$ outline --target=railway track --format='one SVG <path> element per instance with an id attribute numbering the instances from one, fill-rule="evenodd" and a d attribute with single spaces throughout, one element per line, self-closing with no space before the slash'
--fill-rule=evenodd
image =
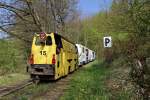
<path id="1" fill-rule="evenodd" d="M 16 92 L 21 89 L 22 89 L 27 86 L 31 85 L 33 82 L 33 80 L 29 79 L 31 80 L 27 80 L 20 83 L 16 85 L 9 86 L 5 87 L 0 87 L 0 98 L 1 98 L 12 93 Z"/>

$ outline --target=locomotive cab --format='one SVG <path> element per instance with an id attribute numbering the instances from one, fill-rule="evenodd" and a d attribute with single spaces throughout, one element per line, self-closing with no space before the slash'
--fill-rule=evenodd
<path id="1" fill-rule="evenodd" d="M 41 79 L 47 79 L 54 78 L 55 80 L 55 72 L 56 60 L 57 60 L 56 58 L 57 56 L 60 52 L 61 48 L 61 44 L 59 44 L 59 47 L 57 44 L 55 40 L 57 39 L 57 42 L 62 40 L 59 40 L 60 38 L 54 36 L 54 33 L 49 34 L 43 33 L 39 33 L 41 34 L 35 34 L 34 38 L 33 39 L 32 45 L 31 56 L 29 60 L 30 66 L 29 73 L 30 71 L 31 77 L 32 78 L 37 78 L 37 77 Z"/>
<path id="2" fill-rule="evenodd" d="M 47 80 L 55 80 L 63 76 L 65 76 L 70 72 L 67 70 L 74 70 L 74 67 L 76 67 L 77 60 L 70 60 L 71 59 L 77 59 L 77 54 L 75 54 L 75 52 L 66 51 L 70 48 L 68 47 L 74 47 L 72 51 L 75 51 L 75 46 L 72 45 L 74 44 L 71 44 L 64 39 L 63 40 L 61 36 L 55 33 L 51 33 L 47 34 L 45 33 L 41 33 L 39 34 L 35 34 L 33 38 L 31 53 L 31 55 L 29 59 L 29 72 L 31 76 L 32 79 Z M 68 43 L 70 44 L 66 45 L 64 44 Z M 65 46 L 63 48 L 63 43 Z M 68 62 L 68 58 L 69 59 L 70 62 Z"/>

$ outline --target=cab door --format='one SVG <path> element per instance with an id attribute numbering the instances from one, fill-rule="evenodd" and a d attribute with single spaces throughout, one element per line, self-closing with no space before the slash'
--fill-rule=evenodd
<path id="1" fill-rule="evenodd" d="M 64 71 L 63 60 L 63 47 L 62 43 L 61 36 L 57 34 L 54 34 L 55 41 L 56 47 L 56 48 L 57 62 L 55 63 L 57 63 L 56 66 L 57 73 L 58 77 L 62 77 L 64 75 Z"/>

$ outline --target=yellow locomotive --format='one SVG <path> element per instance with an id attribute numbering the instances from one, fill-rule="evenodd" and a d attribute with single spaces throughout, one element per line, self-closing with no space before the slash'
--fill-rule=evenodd
<path id="1" fill-rule="evenodd" d="M 55 80 L 59 79 L 59 78 L 67 75 L 71 72 L 72 72 L 78 68 L 78 60 L 77 49 L 74 43 L 71 42 L 66 39 L 60 35 L 55 33 L 46 33 L 42 32 L 38 34 L 36 34 L 34 35 L 32 44 L 31 55 L 29 59 L 29 62 L 28 71 L 30 74 L 32 79 L 45 80 Z"/>

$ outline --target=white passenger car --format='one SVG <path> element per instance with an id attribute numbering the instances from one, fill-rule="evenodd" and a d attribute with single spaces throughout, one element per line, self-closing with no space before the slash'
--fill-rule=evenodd
<path id="1" fill-rule="evenodd" d="M 88 58 L 88 62 L 91 62 L 92 60 L 92 56 L 93 58 L 92 53 L 93 51 L 89 49 L 87 50 L 89 51 Z"/>
<path id="2" fill-rule="evenodd" d="M 79 64 L 78 65 L 80 66 L 88 63 L 95 60 L 95 52 L 84 46 L 80 44 L 76 44 L 76 46 L 78 50 L 78 60 Z"/>
<path id="3" fill-rule="evenodd" d="M 95 52 L 89 49 L 87 49 L 88 53 L 87 58 L 88 56 L 88 58 L 87 62 L 91 62 L 95 60 L 96 57 Z"/>
<path id="4" fill-rule="evenodd" d="M 79 64 L 78 65 L 80 66 L 87 63 L 87 59 L 86 54 L 87 54 L 86 49 L 86 47 L 80 44 L 76 44 L 78 51 L 78 60 Z"/>
<path id="5" fill-rule="evenodd" d="M 96 54 L 97 53 L 93 52 L 93 60 L 97 59 L 96 58 Z"/>

